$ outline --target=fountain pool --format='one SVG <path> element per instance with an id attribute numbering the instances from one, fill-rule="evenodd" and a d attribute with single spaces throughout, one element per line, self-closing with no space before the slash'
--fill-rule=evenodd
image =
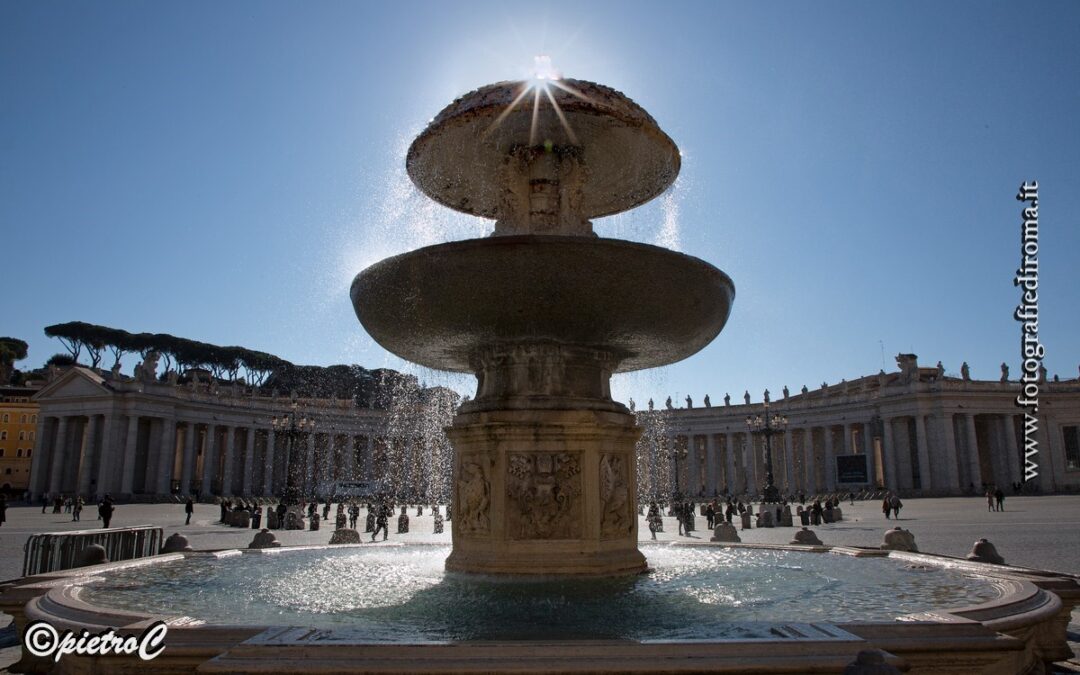
<path id="1" fill-rule="evenodd" d="M 274 555 L 244 555 L 219 558 L 189 557 L 154 566 L 122 569 L 83 584 L 79 599 L 96 606 L 121 610 L 185 615 L 210 624 L 302 625 L 339 631 L 350 639 L 377 642 L 586 639 L 675 640 L 729 639 L 767 636 L 771 627 L 797 618 L 805 622 L 869 620 L 890 621 L 907 614 L 978 604 L 999 599 L 1005 591 L 993 580 L 956 569 L 919 565 L 886 557 L 859 559 L 845 555 L 784 550 L 682 546 L 642 546 L 658 571 L 642 576 L 593 579 L 566 577 L 510 578 L 444 572 L 444 561 L 451 549 L 445 546 L 366 546 L 290 550 Z"/>

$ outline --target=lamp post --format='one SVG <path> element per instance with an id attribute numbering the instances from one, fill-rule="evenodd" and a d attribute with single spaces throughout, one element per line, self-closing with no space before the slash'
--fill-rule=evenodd
<path id="1" fill-rule="evenodd" d="M 279 417 L 275 416 L 271 423 L 276 435 L 284 435 L 287 441 L 287 457 L 286 486 L 282 501 L 288 506 L 298 504 L 303 490 L 302 486 L 303 476 L 297 476 L 295 469 L 300 463 L 297 453 L 297 439 L 313 432 L 315 427 L 315 420 L 299 414 L 298 405 L 294 400 L 290 410 Z"/>
<path id="2" fill-rule="evenodd" d="M 774 483 L 771 446 L 771 439 L 773 435 L 784 433 L 788 422 L 787 418 L 783 415 L 770 415 L 770 403 L 769 392 L 765 389 L 764 396 L 764 415 L 748 416 L 746 422 L 749 432 L 753 435 L 763 436 L 765 440 L 765 467 L 766 471 L 765 484 L 763 492 L 763 503 L 779 503 L 781 500 L 779 492 Z"/>
<path id="3" fill-rule="evenodd" d="M 677 437 L 675 437 L 673 446 L 670 451 L 666 453 L 666 457 L 674 461 L 674 472 L 673 491 L 672 498 L 677 499 L 681 496 L 681 492 L 679 482 L 680 478 L 679 465 L 679 460 L 688 458 L 688 448 L 678 446 Z"/>

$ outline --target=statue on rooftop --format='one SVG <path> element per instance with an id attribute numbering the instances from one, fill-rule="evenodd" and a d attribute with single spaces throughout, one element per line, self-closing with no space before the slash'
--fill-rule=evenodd
<path id="1" fill-rule="evenodd" d="M 961 370 L 961 376 L 964 381 L 970 381 L 970 372 L 969 367 L 966 361 L 962 363 Z"/>
<path id="2" fill-rule="evenodd" d="M 703 402 L 705 407 L 707 408 L 711 408 L 711 403 L 710 398 L 708 394 L 707 393 L 704 397 Z"/>

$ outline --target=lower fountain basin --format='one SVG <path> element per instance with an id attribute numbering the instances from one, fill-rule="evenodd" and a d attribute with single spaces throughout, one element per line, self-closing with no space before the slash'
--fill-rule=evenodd
<path id="1" fill-rule="evenodd" d="M 380 261 L 357 275 L 350 292 L 358 319 L 376 342 L 402 358 L 434 369 L 475 373 L 474 357 L 480 349 L 494 345 L 552 343 L 609 350 L 618 361 L 615 373 L 667 365 L 696 353 L 718 335 L 727 320 L 734 297 L 734 285 L 726 274 L 700 259 L 650 245 L 604 238 L 521 235 L 467 240 L 431 246 Z"/>
<path id="2" fill-rule="evenodd" d="M 726 673 L 840 672 L 863 650 L 873 650 L 906 672 L 993 673 L 1042 672 L 1051 663 L 1072 657 L 1064 634 L 1071 610 L 1080 600 L 1080 583 L 1067 575 L 959 560 L 940 556 L 837 547 L 787 547 L 747 545 L 644 546 L 657 569 L 649 576 L 608 580 L 497 578 L 443 573 L 444 545 L 368 545 L 204 552 L 166 555 L 27 577 L 0 586 L 0 609 L 13 615 L 20 633 L 37 620 L 63 630 L 139 634 L 157 620 L 167 623 L 166 650 L 150 664 L 156 673 L 274 672 L 475 673 L 503 670 L 615 673 L 704 671 Z M 147 665 L 133 656 L 65 656 L 59 663 L 24 651 L 18 672 L 145 672 Z"/>
<path id="3" fill-rule="evenodd" d="M 1005 590 L 993 580 L 956 569 L 910 565 L 906 561 L 883 557 L 867 559 L 796 551 L 706 547 L 643 546 L 655 572 L 634 577 L 599 579 L 497 577 L 444 573 L 442 563 L 451 550 L 444 546 L 364 546 L 290 551 L 270 556 L 247 555 L 212 559 L 191 557 L 149 567 L 117 570 L 84 585 L 78 597 L 91 605 L 127 611 L 180 614 L 211 624 L 303 625 L 327 629 L 364 642 L 416 643 L 425 641 L 595 639 L 666 640 L 739 639 L 769 637 L 771 629 L 796 617 L 803 622 L 891 621 L 908 614 L 983 603 L 1002 598 Z"/>

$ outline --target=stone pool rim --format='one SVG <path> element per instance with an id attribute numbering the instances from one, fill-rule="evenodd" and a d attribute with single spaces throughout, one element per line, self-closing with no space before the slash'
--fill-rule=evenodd
<path id="1" fill-rule="evenodd" d="M 243 555 L 279 555 L 308 550 L 389 547 L 421 548 L 433 543 L 386 544 L 314 545 L 259 549 L 229 549 L 175 553 L 23 577 L 0 584 L 0 609 L 14 616 L 19 633 L 30 622 L 44 619 L 59 630 L 99 632 L 114 627 L 119 634 L 141 632 L 144 627 L 162 619 L 169 627 L 165 653 L 148 665 L 156 672 L 309 672 L 315 670 L 359 669 L 368 672 L 482 672 L 503 667 L 597 672 L 705 669 L 717 672 L 737 672 L 751 661 L 761 668 L 754 672 L 792 672 L 793 663 L 806 670 L 842 668 L 862 649 L 880 649 L 892 664 L 912 672 L 930 672 L 935 668 L 951 668 L 950 672 L 1031 672 L 1046 664 L 1071 658 L 1065 635 L 1072 608 L 1080 602 L 1080 585 L 1076 576 L 1021 567 L 974 562 L 944 555 L 841 546 L 813 546 L 673 541 L 666 546 L 740 548 L 868 557 L 887 557 L 916 564 L 948 568 L 990 579 L 1002 593 L 998 598 L 979 604 L 904 615 L 895 620 L 801 623 L 795 618 L 772 629 L 775 639 L 531 641 L 487 641 L 384 643 L 359 640 L 328 640 L 335 630 L 283 625 L 216 624 L 186 616 L 142 613 L 96 606 L 80 599 L 82 587 L 108 572 L 194 558 L 225 558 Z M 119 667 L 118 657 L 68 657 L 61 660 L 58 671 L 76 673 Z M 17 667 L 27 672 L 43 672 L 54 665 L 24 653 Z"/>

